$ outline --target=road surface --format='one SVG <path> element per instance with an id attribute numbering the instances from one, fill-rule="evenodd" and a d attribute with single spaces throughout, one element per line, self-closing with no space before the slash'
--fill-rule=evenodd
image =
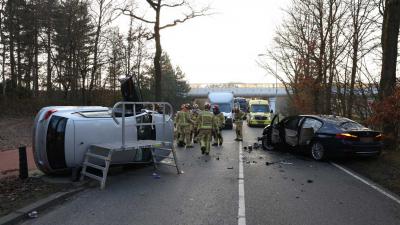
<path id="1" fill-rule="evenodd" d="M 105 190 L 101 191 L 98 187 L 85 190 L 65 203 L 45 212 L 40 212 L 37 219 L 28 220 L 23 224 L 42 225 L 81 225 L 85 224 L 98 225 L 156 225 L 160 224 L 169 225 L 229 225 L 303 224 L 307 225 L 336 224 L 375 225 L 379 224 L 390 225 L 400 225 L 400 204 L 355 178 L 344 172 L 328 162 L 316 162 L 305 156 L 284 152 L 255 150 L 250 153 L 239 148 L 253 143 L 263 129 L 244 126 L 244 143 L 234 142 L 234 130 L 222 131 L 225 142 L 222 148 L 213 147 L 210 156 L 202 156 L 199 147 L 186 150 L 182 148 L 177 150 L 181 166 L 185 173 L 177 176 L 175 168 L 162 167 L 158 172 L 162 178 L 156 179 L 152 176 L 153 170 L 152 166 L 126 171 L 109 177 Z M 277 162 L 267 166 L 265 162 Z"/>

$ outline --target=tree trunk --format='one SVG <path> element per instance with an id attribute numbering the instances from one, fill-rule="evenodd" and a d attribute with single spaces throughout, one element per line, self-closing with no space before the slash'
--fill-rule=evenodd
<path id="1" fill-rule="evenodd" d="M 39 94 L 39 75 L 38 77 L 39 69 L 38 61 L 39 49 L 38 36 L 38 32 L 37 28 L 35 28 L 34 41 L 34 54 L 33 73 L 33 93 L 34 97 L 37 97 Z"/>
<path id="2" fill-rule="evenodd" d="M 46 50 L 47 52 L 47 71 L 46 82 L 47 96 L 50 97 L 52 96 L 52 74 L 51 57 L 51 33 L 50 24 L 47 31 L 47 46 Z"/>
<path id="3" fill-rule="evenodd" d="M 400 20 L 400 0 L 386 0 L 386 7 L 384 13 L 383 25 L 382 30 L 382 66 L 381 70 L 380 91 L 380 99 L 383 99 L 388 96 L 392 95 L 395 86 L 396 80 L 396 68 L 398 49 L 398 40 Z"/>
<path id="4" fill-rule="evenodd" d="M 396 68 L 398 49 L 398 40 L 400 20 L 400 0 L 386 0 L 383 23 L 382 32 L 382 65 L 380 85 L 379 95 L 381 100 L 388 96 L 392 96 L 396 83 Z M 389 138 L 385 139 L 387 144 L 392 146 L 397 138 L 396 129 L 394 123 L 386 123 L 383 127 L 383 131 Z"/>
<path id="5" fill-rule="evenodd" d="M 158 6 L 156 12 L 156 22 L 154 26 L 154 35 L 156 46 L 156 48 L 154 60 L 154 70 L 155 68 L 154 74 L 155 72 L 154 76 L 155 86 L 154 84 L 155 92 L 154 90 L 155 96 L 155 101 L 162 101 L 161 77 L 162 79 L 161 58 L 162 52 L 160 36 L 160 17 L 161 1 L 158 1 Z"/>
<path id="6" fill-rule="evenodd" d="M 94 86 L 97 82 L 95 84 L 95 81 L 97 77 L 96 75 L 98 66 L 98 46 L 100 38 L 101 28 L 103 8 L 103 6 L 104 0 L 100 1 L 99 12 L 99 16 L 98 20 L 97 25 L 95 36 L 94 48 L 93 57 L 93 64 L 91 74 L 91 79 L 88 91 L 89 91 L 89 96 Z"/>
<path id="7" fill-rule="evenodd" d="M 347 111 L 346 113 L 348 118 L 352 119 L 352 111 L 353 107 L 354 93 L 355 81 L 357 72 L 358 56 L 358 50 L 359 46 L 358 39 L 358 30 L 357 32 L 356 30 L 357 34 L 354 34 L 353 45 L 352 52 L 353 50 L 352 61 L 352 66 L 350 84 L 349 96 L 348 100 Z"/>

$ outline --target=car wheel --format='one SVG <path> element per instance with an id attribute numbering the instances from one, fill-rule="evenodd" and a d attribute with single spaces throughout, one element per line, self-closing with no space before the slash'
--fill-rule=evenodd
<path id="1" fill-rule="evenodd" d="M 311 155 L 314 160 L 319 161 L 323 160 L 325 157 L 325 150 L 322 144 L 318 142 L 313 142 L 311 146 Z"/>
<path id="2" fill-rule="evenodd" d="M 262 138 L 262 146 L 264 150 L 268 150 L 269 151 L 274 150 L 274 146 L 271 144 L 272 143 L 268 141 L 267 138 Z"/>

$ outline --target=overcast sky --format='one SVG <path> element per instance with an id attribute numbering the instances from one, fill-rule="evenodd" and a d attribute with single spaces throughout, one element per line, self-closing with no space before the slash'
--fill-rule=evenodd
<path id="1" fill-rule="evenodd" d="M 170 28 L 162 31 L 162 46 L 164 50 L 168 52 L 174 65 L 179 65 L 186 74 L 187 80 L 191 83 L 243 82 L 248 83 L 275 82 L 275 79 L 270 75 L 266 75 L 265 71 L 258 66 L 256 60 L 266 56 L 257 56 L 263 53 L 271 43 L 276 28 L 282 20 L 283 15 L 282 8 L 286 8 L 290 0 L 245 0 L 213 0 L 211 3 L 213 10 L 216 14 L 209 16 L 196 18 L 176 27 Z"/>

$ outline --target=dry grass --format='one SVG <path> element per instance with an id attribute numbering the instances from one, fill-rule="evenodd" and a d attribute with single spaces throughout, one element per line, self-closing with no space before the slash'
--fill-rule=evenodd
<path id="1" fill-rule="evenodd" d="M 61 191 L 66 190 L 72 186 L 69 184 L 58 184 L 48 183 L 41 179 L 41 177 L 30 177 L 24 180 L 22 180 L 15 176 L 10 177 L 2 178 L 0 184 L 0 216 L 5 215 L 19 208 L 36 201 L 53 193 Z"/>
<path id="2" fill-rule="evenodd" d="M 15 149 L 22 145 L 31 146 L 32 138 L 32 130 L 34 115 L 30 116 L 26 116 L 17 118 L 4 117 L 0 117 L 0 151 Z"/>

